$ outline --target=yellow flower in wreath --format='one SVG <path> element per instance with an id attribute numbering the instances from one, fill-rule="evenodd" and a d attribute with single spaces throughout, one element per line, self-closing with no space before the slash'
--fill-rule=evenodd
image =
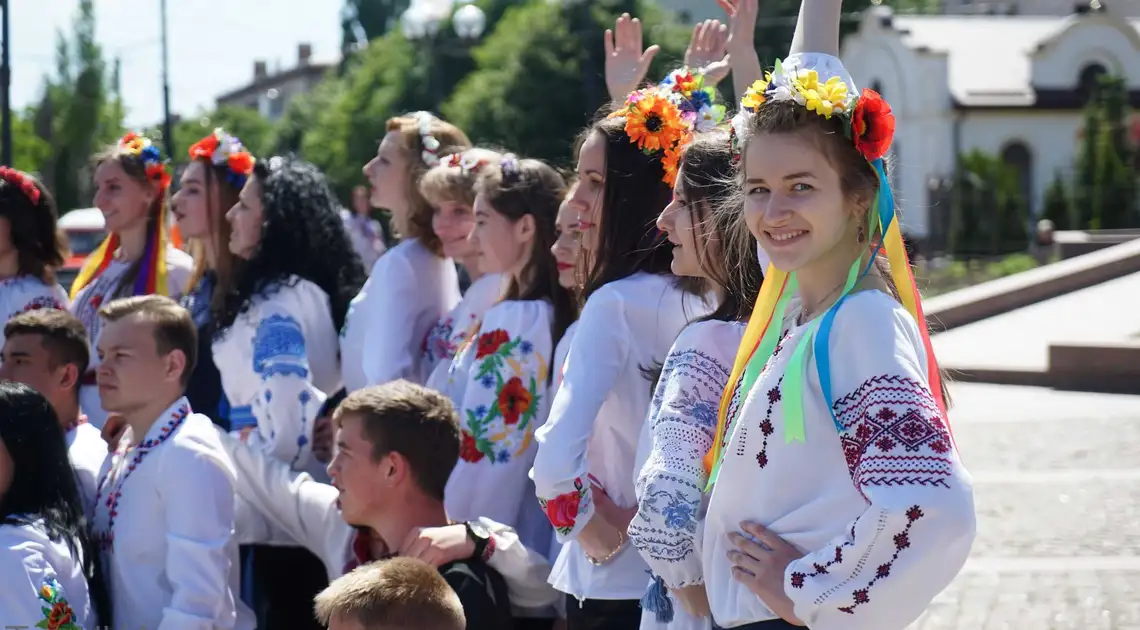
<path id="1" fill-rule="evenodd" d="M 803 84 L 797 85 L 798 92 L 805 100 L 805 105 L 808 110 L 829 118 L 836 113 L 845 113 L 848 101 L 848 91 L 846 83 L 838 77 L 833 77 L 823 84 L 819 84 L 817 79 L 812 85 L 816 86 L 807 90 Z M 815 75 L 815 70 L 810 72 Z"/>

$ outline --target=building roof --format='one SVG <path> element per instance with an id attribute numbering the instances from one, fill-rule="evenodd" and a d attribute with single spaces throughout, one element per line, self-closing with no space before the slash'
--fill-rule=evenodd
<path id="1" fill-rule="evenodd" d="M 1036 104 L 1037 92 L 1032 81 L 1033 56 L 1036 52 L 1088 16 L 1074 14 L 1062 16 L 1024 15 L 891 15 L 888 7 L 871 8 L 874 20 L 890 17 L 892 29 L 899 33 L 904 44 L 912 50 L 942 54 L 947 58 L 949 91 L 958 104 L 968 106 L 1026 107 Z M 1140 30 L 1140 19 L 1114 17 L 1135 30 Z"/>

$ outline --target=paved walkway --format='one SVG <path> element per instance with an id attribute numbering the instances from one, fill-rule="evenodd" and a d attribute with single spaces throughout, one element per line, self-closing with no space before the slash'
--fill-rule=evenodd
<path id="1" fill-rule="evenodd" d="M 1140 274 L 1133 274 L 935 335 L 933 341 L 935 352 L 944 367 L 956 369 L 1003 369 L 1033 371 L 1047 371 L 1048 343 L 1056 341 L 1117 341 L 1131 337 L 1140 331 Z"/>
<path id="2" fill-rule="evenodd" d="M 957 442 L 975 482 L 978 534 L 968 566 L 953 584 L 911 628 L 919 630 L 1140 630 L 1140 397 L 1060 392 L 1046 389 L 956 383 L 952 388 L 954 403 L 951 417 Z"/>

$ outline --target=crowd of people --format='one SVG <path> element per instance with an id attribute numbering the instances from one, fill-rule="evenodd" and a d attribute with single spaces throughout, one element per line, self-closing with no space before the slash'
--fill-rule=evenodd
<path id="1" fill-rule="evenodd" d="M 757 0 L 721 0 L 728 19 L 697 24 L 683 67 L 652 83 L 639 22 L 624 15 L 606 35 L 606 78 L 612 100 L 580 134 L 570 177 L 545 162 L 472 145 L 464 131 L 424 111 L 392 118 L 348 210 L 342 210 L 321 171 L 299 158 L 254 156 L 221 128 L 192 146 L 177 189 L 157 145 L 133 132 L 93 158 L 95 198 L 109 232 L 66 294 L 54 281 L 65 251 L 50 191 L 28 173 L 0 168 L 0 303 L 4 316 L 0 394 L 0 620 L 7 628 L 444 630 L 788 628 L 903 630 L 950 583 L 966 561 L 975 533 L 974 498 L 946 417 L 947 398 L 910 270 L 884 163 L 896 123 L 882 96 L 857 87 L 838 57 L 841 0 L 804 0 L 789 56 L 764 73 L 754 47 Z M 729 76 L 741 100 L 730 119 L 715 86 Z M 387 209 L 400 242 L 389 249 L 371 208 Z"/>

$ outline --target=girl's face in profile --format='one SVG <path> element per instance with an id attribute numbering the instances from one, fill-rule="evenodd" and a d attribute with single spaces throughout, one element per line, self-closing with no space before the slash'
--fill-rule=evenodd
<path id="1" fill-rule="evenodd" d="M 577 183 L 569 199 L 569 205 L 575 214 L 581 236 L 581 247 L 588 252 L 592 253 L 596 251 L 598 245 L 599 223 L 601 219 L 601 207 L 605 185 L 606 159 L 606 137 L 600 132 L 594 132 L 580 147 L 577 169 Z"/>

